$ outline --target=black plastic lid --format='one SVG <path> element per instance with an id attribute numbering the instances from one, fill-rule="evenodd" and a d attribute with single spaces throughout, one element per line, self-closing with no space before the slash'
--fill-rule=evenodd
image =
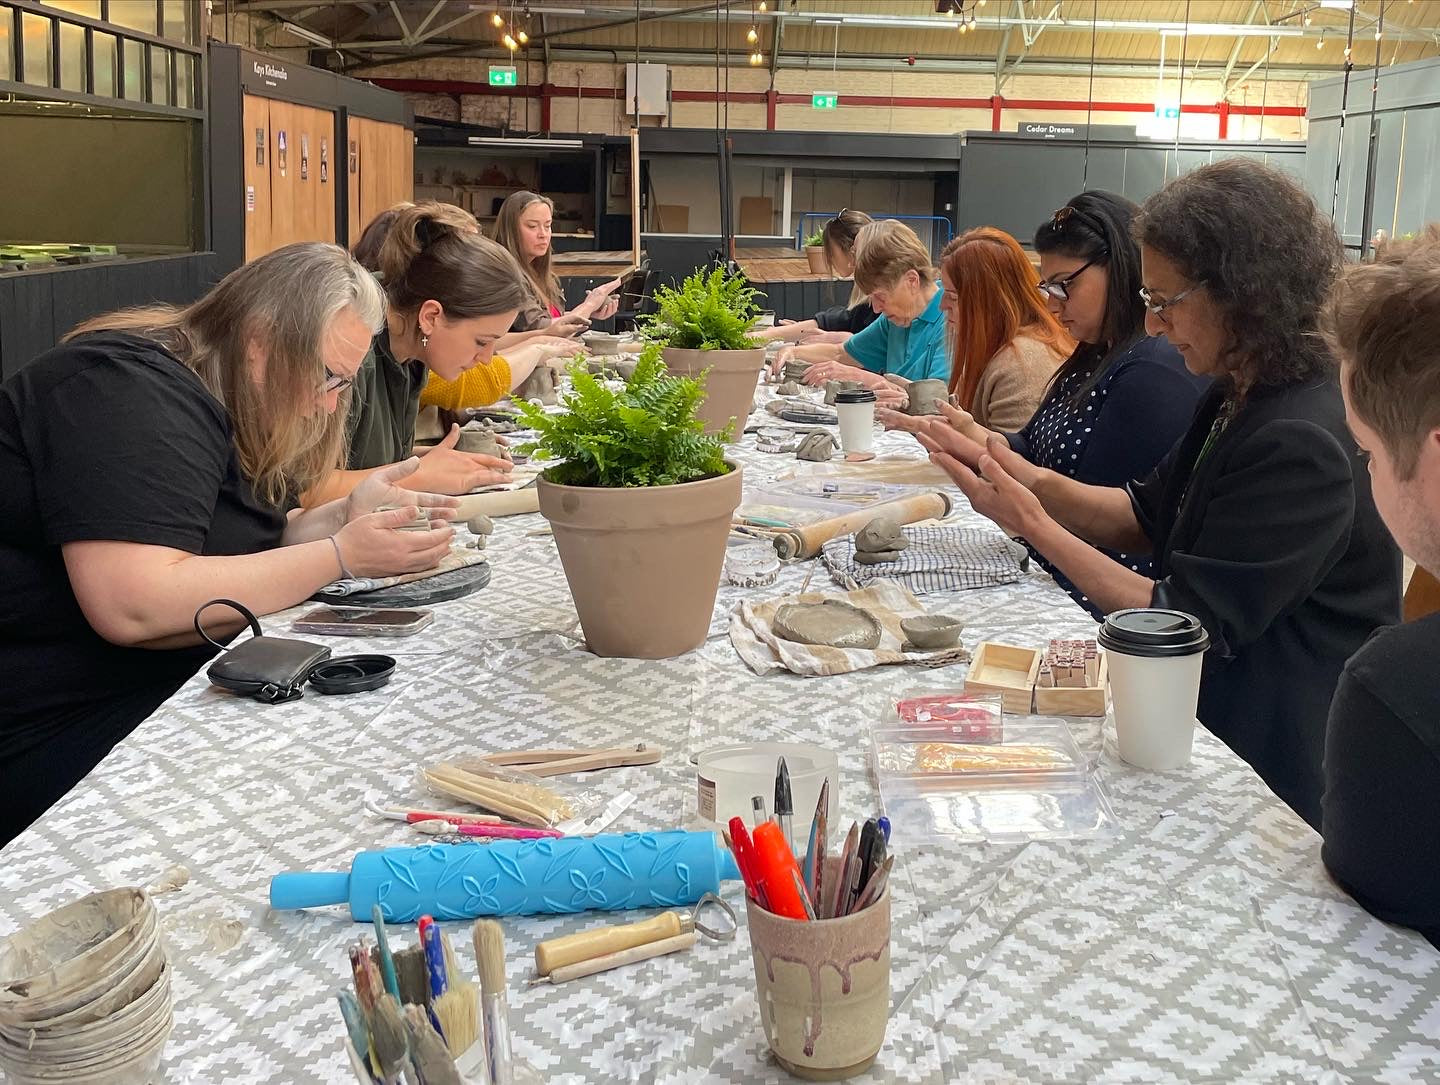
<path id="1" fill-rule="evenodd" d="M 853 389 L 841 390 L 836 393 L 835 404 L 849 404 L 872 403 L 876 401 L 876 395 L 873 390 L 863 389 Z"/>
<path id="2" fill-rule="evenodd" d="M 1147 657 L 1173 657 L 1190 655 L 1205 651 L 1209 646 L 1209 636 L 1198 618 L 1185 612 L 1152 608 L 1119 610 L 1107 616 L 1098 634 L 1098 643 L 1107 650 L 1127 655 Z"/>
<path id="3" fill-rule="evenodd" d="M 346 694 L 374 690 L 388 683 L 392 677 L 396 662 L 393 657 L 378 654 L 335 657 L 318 664 L 309 675 L 309 683 L 323 694 Z"/>

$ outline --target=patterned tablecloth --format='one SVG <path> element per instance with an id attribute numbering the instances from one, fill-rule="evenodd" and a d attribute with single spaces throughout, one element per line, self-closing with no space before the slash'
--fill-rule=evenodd
<path id="1" fill-rule="evenodd" d="M 263 707 L 191 681 L 40 822 L 0 853 L 0 934 L 91 889 L 151 882 L 175 864 L 189 869 L 189 885 L 158 898 L 175 973 L 176 1026 L 166 1052 L 167 1082 L 348 1082 L 334 993 L 348 981 L 343 945 L 358 929 L 337 909 L 278 914 L 266 907 L 268 877 L 284 869 L 346 869 L 355 850 L 418 842 L 405 826 L 367 816 L 362 799 L 418 800 L 415 766 L 467 751 L 654 743 L 666 751 L 658 766 L 611 771 L 591 779 L 639 797 L 613 828 L 628 830 L 685 825 L 694 815 L 693 753 L 725 740 L 786 739 L 824 743 L 840 752 L 845 823 L 876 808 L 865 729 L 919 673 L 899 667 L 826 678 L 751 675 L 724 636 L 729 611 L 745 596 L 800 587 L 813 563 L 785 567 L 778 589 L 721 588 L 709 642 L 681 658 L 655 662 L 596 658 L 583 649 L 568 588 L 541 518 L 501 519 L 492 542 L 493 582 L 475 597 L 438 606 L 434 625 L 411 640 L 335 642 L 337 651 L 386 650 L 401 659 L 394 682 L 372 693 Z M 1440 1080 L 1440 955 L 1415 935 L 1374 921 L 1325 877 L 1317 838 L 1222 743 L 1202 732 L 1189 768 L 1159 775 L 1125 767 L 1098 722 L 1076 721 L 1076 734 L 1106 776 L 1120 831 L 1101 841 L 1019 845 L 907 846 L 902 824 L 894 836 L 892 1022 L 870 1080 L 917 1082 L 1415 1082 Z M 747 936 L 558 987 L 523 987 L 535 941 L 603 921 L 596 915 L 506 920 L 515 1047 L 553 1082 L 783 1081 L 760 1032 Z M 1020 645 L 1093 634 L 1094 626 L 1044 574 L 1031 570 L 1019 584 L 924 598 L 966 622 L 965 643 L 992 637 Z M 796 461 L 757 453 L 749 437 L 739 451 L 748 488 Z M 919 451 L 908 438 L 890 434 L 881 449 Z M 299 610 L 266 621 L 280 634 Z M 470 969 L 468 938 L 456 937 L 457 951 Z M 741 885 L 727 882 L 726 895 L 739 907 Z M 956 522 L 984 524 L 967 508 Z"/>

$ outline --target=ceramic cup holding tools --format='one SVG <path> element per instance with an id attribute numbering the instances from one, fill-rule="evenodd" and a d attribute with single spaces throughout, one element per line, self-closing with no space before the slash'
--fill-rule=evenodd
<path id="1" fill-rule="evenodd" d="M 1190 760 L 1203 658 L 1210 638 L 1198 619 L 1187 613 L 1171 610 L 1143 608 L 1117 611 L 1106 618 L 1096 639 L 1108 654 L 1109 679 L 1119 755 L 1128 763 L 1154 772 L 1180 768 Z"/>
<path id="2" fill-rule="evenodd" d="M 800 921 L 773 914 L 746 897 L 747 919 L 761 1020 L 767 1040 L 778 1062 L 790 1073 L 811 1080 L 842 1080 L 867 1071 L 883 1045 L 890 1007 L 890 895 L 888 887 L 876 903 L 852 915 L 826 920 Z M 826 868 L 834 873 L 839 862 L 832 858 Z"/>
<path id="3" fill-rule="evenodd" d="M 835 403 L 839 424 L 842 451 L 846 453 L 864 453 L 873 451 L 876 394 L 868 388 L 842 390 L 836 393 Z"/>

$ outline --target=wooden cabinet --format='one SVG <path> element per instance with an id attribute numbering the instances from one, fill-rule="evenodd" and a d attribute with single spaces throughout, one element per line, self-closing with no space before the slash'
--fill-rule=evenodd
<path id="1" fill-rule="evenodd" d="M 244 131 L 246 136 L 245 181 L 245 260 L 251 259 L 291 242 L 338 240 L 335 204 L 336 180 L 333 172 L 337 114 L 332 111 L 246 94 L 243 100 Z"/>
<path id="2" fill-rule="evenodd" d="M 397 203 L 414 199 L 414 140 L 412 131 L 404 126 L 352 116 L 348 120 L 347 167 L 349 173 L 348 233 L 353 244 L 374 217 Z"/>

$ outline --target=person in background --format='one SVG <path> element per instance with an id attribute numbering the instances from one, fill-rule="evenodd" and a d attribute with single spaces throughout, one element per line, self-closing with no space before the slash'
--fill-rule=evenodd
<path id="1" fill-rule="evenodd" d="M 1377 632 L 1344 666 L 1330 710 L 1325 749 L 1321 828 L 1323 862 L 1338 884 L 1376 917 L 1417 930 L 1440 948 L 1440 785 L 1440 615 L 1434 614 Z M 1432 225 L 1417 240 L 1383 243 L 1373 263 L 1353 265 L 1342 273 L 1325 311 L 1323 330 L 1340 360 L 1347 419 L 1366 462 L 1379 511 L 1403 551 L 1426 570 L 1440 570 L 1440 227 Z"/>
<path id="2" fill-rule="evenodd" d="M 1033 245 L 1040 257 L 1039 289 L 1049 309 L 1078 345 L 1056 372 L 1035 415 L 1022 427 L 1002 434 L 1015 452 L 1035 465 L 1091 485 L 1115 487 L 1148 475 L 1185 432 L 1211 379 L 1190 374 L 1177 350 L 1162 336 L 1149 336 L 1145 327 L 1146 310 L 1139 293 L 1142 284 L 1140 250 L 1130 233 L 1137 207 L 1123 196 L 1092 190 L 1074 197 L 1037 229 Z M 945 411 L 957 430 L 982 446 L 1000 425 L 983 425 L 962 409 Z M 1034 554 L 1066 592 L 1098 619 L 1104 614 L 1054 566 Z M 1141 576 L 1151 576 L 1153 568 L 1148 554 L 1105 553 Z"/>
<path id="3" fill-rule="evenodd" d="M 950 362 L 947 353 L 942 296 L 928 252 L 911 228 L 896 220 L 882 220 L 863 226 L 856 237 L 854 274 L 857 287 L 866 292 L 878 319 L 842 344 L 818 344 L 784 347 L 773 364 L 776 372 L 791 358 L 813 362 L 803 380 L 812 386 L 830 380 L 854 380 L 875 391 L 879 405 L 894 405 L 905 402 L 905 392 L 886 376 L 896 376 L 904 380 L 949 379 Z"/>
<path id="4" fill-rule="evenodd" d="M 619 299 L 613 295 L 624 279 L 617 278 L 592 289 L 583 301 L 567 313 L 559 280 L 552 269 L 552 226 L 554 203 L 548 197 L 527 191 L 517 191 L 507 196 L 500 207 L 494 229 L 494 240 L 511 254 L 523 270 L 528 296 L 514 323 L 513 331 L 551 330 L 573 335 L 572 323 L 578 319 L 586 322 L 607 320 L 619 310 Z"/>
<path id="5" fill-rule="evenodd" d="M 453 381 L 444 380 L 430 371 L 420 397 L 420 406 L 438 406 L 450 412 L 489 405 L 520 386 L 538 366 L 557 358 L 570 357 L 584 349 L 578 340 L 563 337 L 562 333 L 573 334 L 588 326 L 588 321 L 575 318 L 556 322 L 549 327 L 525 332 L 510 332 L 496 340 L 493 367 L 471 367 Z M 397 204 L 376 216 L 364 230 L 352 253 L 360 264 L 376 274 L 380 273 L 380 255 L 383 243 L 400 212 L 415 205 L 408 201 Z M 454 205 L 444 205 L 453 216 L 464 215 L 474 233 L 479 233 L 479 225 L 468 213 Z M 508 388 L 501 386 L 495 375 L 509 368 Z"/>
<path id="6" fill-rule="evenodd" d="M 430 202 L 399 209 L 377 259 L 387 305 L 386 321 L 356 377 L 350 412 L 346 469 L 332 472 L 303 496 L 306 506 L 315 506 L 345 495 L 375 470 L 414 455 L 414 433 L 422 389 L 431 371 L 445 381 L 455 381 L 464 371 L 479 367 L 490 382 L 489 393 L 497 399 L 511 388 L 509 365 L 492 359 L 496 341 L 504 335 L 525 297 L 522 273 L 509 253 L 475 231 L 473 216 L 454 205 Z M 512 465 L 506 459 L 456 451 L 460 427 L 453 426 L 440 443 L 422 454 L 416 484 L 436 493 L 463 494 L 484 485 L 506 482 Z"/>
<path id="7" fill-rule="evenodd" d="M 980 512 L 1028 542 L 1105 613 L 1132 607 L 1164 607 L 1197 615 L 1211 636 L 1200 687 L 1198 719 L 1253 767 L 1269 787 L 1312 826 L 1319 825 L 1326 715 L 1343 665 L 1375 629 L 1399 619 L 1401 558 L 1381 520 L 1345 420 L 1334 362 L 1318 335 L 1319 310 L 1341 261 L 1340 243 L 1331 223 L 1289 176 L 1250 160 L 1228 159 L 1188 172 L 1148 199 L 1134 224 L 1141 249 L 1148 331 L 1168 337 L 1193 373 L 1215 378 L 1186 433 L 1149 476 L 1120 488 L 1088 485 L 1026 461 L 996 434 L 982 447 L 939 418 L 919 436 Z M 1098 551 L 1090 543 L 1126 553 L 1151 552 L 1153 576 L 1141 576 Z"/>
<path id="8" fill-rule="evenodd" d="M 991 226 L 971 229 L 947 245 L 941 257 L 942 306 L 954 344 L 948 385 L 952 402 L 979 426 L 1014 431 L 1029 422 L 1057 368 L 1073 347 L 1073 341 L 1042 303 L 1034 267 L 1013 237 Z M 887 425 L 911 429 L 914 417 L 888 412 Z"/>
<path id="9" fill-rule="evenodd" d="M 188 307 L 151 306 L 93 318 L 0 386 L 0 582 L 6 585 L 7 605 L 0 609 L 0 844 L 13 837 L 61 796 L 214 655 L 192 628 L 198 607 L 221 596 L 239 600 L 260 616 L 293 606 L 342 575 L 387 576 L 431 568 L 449 548 L 454 499 L 410 491 L 415 461 L 375 474 L 344 500 L 310 510 L 295 509 L 295 497 L 341 460 L 348 389 L 385 314 L 382 294 L 371 276 L 337 245 L 302 243 L 282 247 L 235 270 Z M 226 639 L 243 624 L 234 613 L 218 607 L 206 612 L 206 628 Z M 420 508 L 433 519 L 430 532 L 395 531 Z M 403 507 L 374 513 L 381 503 Z"/>
<path id="10" fill-rule="evenodd" d="M 875 320 L 878 315 L 859 286 L 852 286 L 851 296 L 846 304 L 822 310 L 811 320 L 781 323 L 775 327 L 760 330 L 755 334 L 760 338 L 809 343 L 843 343 L 849 336 L 862 330 Z M 868 214 L 846 208 L 827 221 L 821 232 L 823 249 L 832 274 L 841 280 L 854 274 L 853 248 L 859 229 L 873 221 Z"/>

